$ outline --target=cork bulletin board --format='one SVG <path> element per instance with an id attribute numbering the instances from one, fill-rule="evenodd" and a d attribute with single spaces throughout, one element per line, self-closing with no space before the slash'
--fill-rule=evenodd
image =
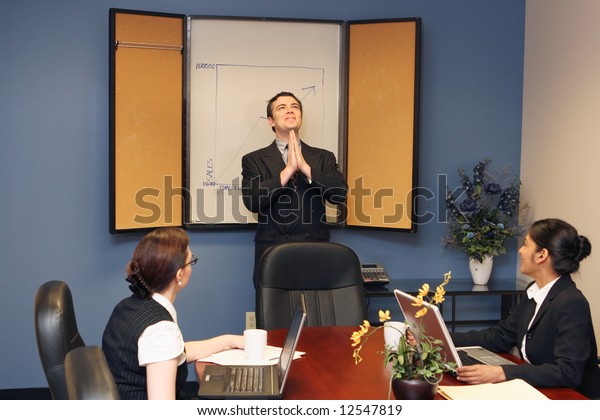
<path id="1" fill-rule="evenodd" d="M 111 10 L 110 19 L 110 87 L 110 167 L 110 203 L 111 207 L 110 232 L 145 229 L 171 225 L 178 226 L 182 225 L 183 131 L 183 60 L 184 16 L 174 15 L 130 13 L 126 11 Z"/>
<path id="2" fill-rule="evenodd" d="M 355 22 L 349 24 L 348 81 L 347 179 L 350 189 L 347 205 L 346 226 L 353 227 L 394 229 L 412 232 L 416 231 L 414 199 L 417 184 L 418 138 L 420 19 L 411 20 Z"/>

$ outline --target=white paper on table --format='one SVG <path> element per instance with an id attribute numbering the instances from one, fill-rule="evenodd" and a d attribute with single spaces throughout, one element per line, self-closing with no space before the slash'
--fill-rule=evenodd
<path id="1" fill-rule="evenodd" d="M 244 349 L 233 349 L 225 350 L 202 359 L 197 360 L 203 362 L 208 362 L 226 366 L 229 365 L 274 365 L 278 363 L 282 348 L 267 345 L 264 358 L 259 360 L 248 360 L 245 356 Z M 306 353 L 297 351 L 294 354 L 294 359 L 298 359 Z"/>
<path id="2" fill-rule="evenodd" d="M 549 399 L 545 395 L 522 379 L 514 379 L 508 381 L 491 384 L 446 386 L 439 386 L 438 392 L 447 399 L 460 400 L 530 400 Z"/>

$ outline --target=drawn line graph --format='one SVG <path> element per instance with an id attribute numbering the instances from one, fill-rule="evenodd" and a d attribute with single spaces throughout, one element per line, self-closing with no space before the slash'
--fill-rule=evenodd
<path id="1" fill-rule="evenodd" d="M 266 110 L 267 99 L 281 91 L 290 91 L 299 97 L 304 106 L 301 138 L 309 139 L 312 145 L 319 146 L 323 143 L 324 105 L 323 98 L 324 68 L 281 66 L 217 65 L 215 83 L 215 115 L 213 160 L 216 184 L 229 185 L 241 174 L 241 157 L 245 154 L 268 145 L 274 138 L 274 134 L 267 123 Z"/>

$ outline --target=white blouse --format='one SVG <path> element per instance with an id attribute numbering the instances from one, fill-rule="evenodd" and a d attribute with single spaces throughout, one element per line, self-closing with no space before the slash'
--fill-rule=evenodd
<path id="1" fill-rule="evenodd" d="M 177 358 L 179 366 L 186 361 L 185 346 L 181 331 L 178 326 L 176 312 L 174 307 L 168 299 L 157 293 L 153 293 L 152 298 L 166 309 L 172 317 L 174 321 L 162 321 L 148 327 L 143 332 L 138 341 L 138 358 L 140 367 L 153 363 L 165 361 Z"/>

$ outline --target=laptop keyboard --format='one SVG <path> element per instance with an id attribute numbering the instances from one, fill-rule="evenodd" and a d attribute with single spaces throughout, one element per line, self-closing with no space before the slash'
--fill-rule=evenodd
<path id="1" fill-rule="evenodd" d="M 263 387 L 264 367 L 232 367 L 229 369 L 229 379 L 226 383 L 225 390 L 228 393 L 258 393 L 263 391 Z"/>
<path id="2" fill-rule="evenodd" d="M 463 366 L 469 366 L 473 365 L 482 364 L 482 362 L 476 359 L 470 355 L 464 350 L 457 350 L 457 352 Z"/>

